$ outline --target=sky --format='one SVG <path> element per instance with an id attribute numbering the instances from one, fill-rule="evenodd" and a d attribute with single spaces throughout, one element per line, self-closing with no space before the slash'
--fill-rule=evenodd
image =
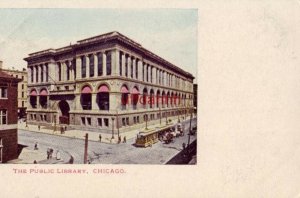
<path id="1" fill-rule="evenodd" d="M 197 22 L 198 18 L 197 13 L 197 9 L 0 9 L 0 58 L 3 62 L 3 68 L 11 68 L 20 69 L 28 65 L 23 59 L 31 53 L 51 48 L 57 48 L 66 46 L 79 40 L 113 31 L 117 31 L 139 43 L 145 48 L 149 50 L 184 70 L 193 74 L 197 80 Z"/>

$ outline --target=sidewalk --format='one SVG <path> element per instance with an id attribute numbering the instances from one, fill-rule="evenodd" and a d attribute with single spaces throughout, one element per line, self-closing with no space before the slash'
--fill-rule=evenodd
<path id="1" fill-rule="evenodd" d="M 33 164 L 35 159 L 37 162 L 38 163 L 46 159 L 46 157 L 45 153 L 40 151 L 41 150 L 34 150 L 25 147 L 25 148 L 22 149 L 22 151 L 19 156 L 18 159 L 13 160 L 9 161 L 9 163 L 14 164 Z"/>
<path id="2" fill-rule="evenodd" d="M 99 142 L 99 135 L 101 134 L 102 138 L 101 139 L 101 143 L 116 144 L 118 143 L 118 138 L 117 131 L 115 131 L 114 135 L 114 139 L 110 139 L 112 138 L 112 134 L 105 133 L 93 132 L 77 130 L 68 130 L 63 133 L 62 135 L 60 131 L 53 131 L 53 129 L 49 129 L 49 127 L 41 126 L 39 130 L 37 125 L 32 125 L 28 124 L 27 128 L 25 122 L 19 122 L 18 125 L 18 129 L 34 132 L 43 133 L 51 135 L 61 136 L 64 137 L 80 139 L 85 139 L 85 135 L 87 132 L 89 141 L 94 141 Z M 123 137 L 126 136 L 126 139 L 129 140 L 135 138 L 138 132 L 141 131 L 145 131 L 145 123 L 141 124 L 140 123 L 140 128 L 128 132 L 124 132 L 120 134 L 121 138 L 121 141 L 123 141 Z M 162 124 L 151 124 L 151 121 L 148 126 L 148 130 L 151 130 L 157 128 L 165 127 L 166 123 L 162 120 Z M 177 123 L 176 117 L 175 116 L 171 123 L 168 124 L 168 126 Z M 188 119 L 180 123 L 182 123 L 187 121 L 190 119 Z"/>

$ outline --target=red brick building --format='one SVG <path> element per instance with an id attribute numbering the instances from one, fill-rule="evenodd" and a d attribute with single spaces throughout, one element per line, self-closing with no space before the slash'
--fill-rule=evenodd
<path id="1" fill-rule="evenodd" d="M 20 80 L 9 75 L 4 72 L 0 69 L 0 163 L 4 163 L 10 160 L 18 158 L 18 143 L 17 128 L 18 114 L 17 116 L 18 106 L 17 95 L 18 83 Z"/>

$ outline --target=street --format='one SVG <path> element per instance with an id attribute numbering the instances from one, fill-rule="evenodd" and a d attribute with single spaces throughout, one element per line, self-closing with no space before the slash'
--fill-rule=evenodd
<path id="1" fill-rule="evenodd" d="M 113 144 L 102 143 L 93 141 L 89 141 L 88 146 L 88 158 L 90 163 L 101 164 L 163 164 L 169 161 L 175 155 L 182 150 L 182 144 L 184 141 L 187 145 L 188 139 L 189 121 L 185 121 L 183 125 L 185 135 L 182 137 L 174 138 L 174 142 L 167 144 L 159 141 L 151 147 L 143 148 L 134 147 L 135 138 L 127 140 L 127 143 Z M 71 154 L 74 158 L 74 164 L 83 164 L 84 148 L 84 140 L 77 139 L 73 138 L 61 137 L 53 135 L 31 132 L 23 130 L 18 130 L 19 144 L 26 145 L 29 149 L 33 149 L 35 142 L 38 142 L 39 151 L 45 153 L 45 160 L 47 156 L 47 148 L 54 148 L 54 158 L 58 149 L 64 162 L 65 163 L 69 161 Z M 190 136 L 190 142 L 196 141 L 196 135 L 194 136 Z M 192 121 L 192 126 L 196 125 L 196 120 L 195 117 Z"/>

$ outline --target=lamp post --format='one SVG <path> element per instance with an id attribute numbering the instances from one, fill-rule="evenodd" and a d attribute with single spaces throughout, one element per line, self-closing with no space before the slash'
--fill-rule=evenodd
<path id="1" fill-rule="evenodd" d="M 112 135 L 111 139 L 114 139 L 114 119 L 116 118 L 112 117 Z"/>
<path id="2" fill-rule="evenodd" d="M 162 117 L 161 112 L 161 108 L 159 106 L 160 118 L 160 126 L 161 124 L 161 115 Z"/>
<path id="3" fill-rule="evenodd" d="M 147 114 L 145 115 L 146 121 L 146 128 L 144 129 L 148 130 L 148 126 L 147 128 L 148 122 L 147 124 L 148 120 L 148 115 Z"/>

